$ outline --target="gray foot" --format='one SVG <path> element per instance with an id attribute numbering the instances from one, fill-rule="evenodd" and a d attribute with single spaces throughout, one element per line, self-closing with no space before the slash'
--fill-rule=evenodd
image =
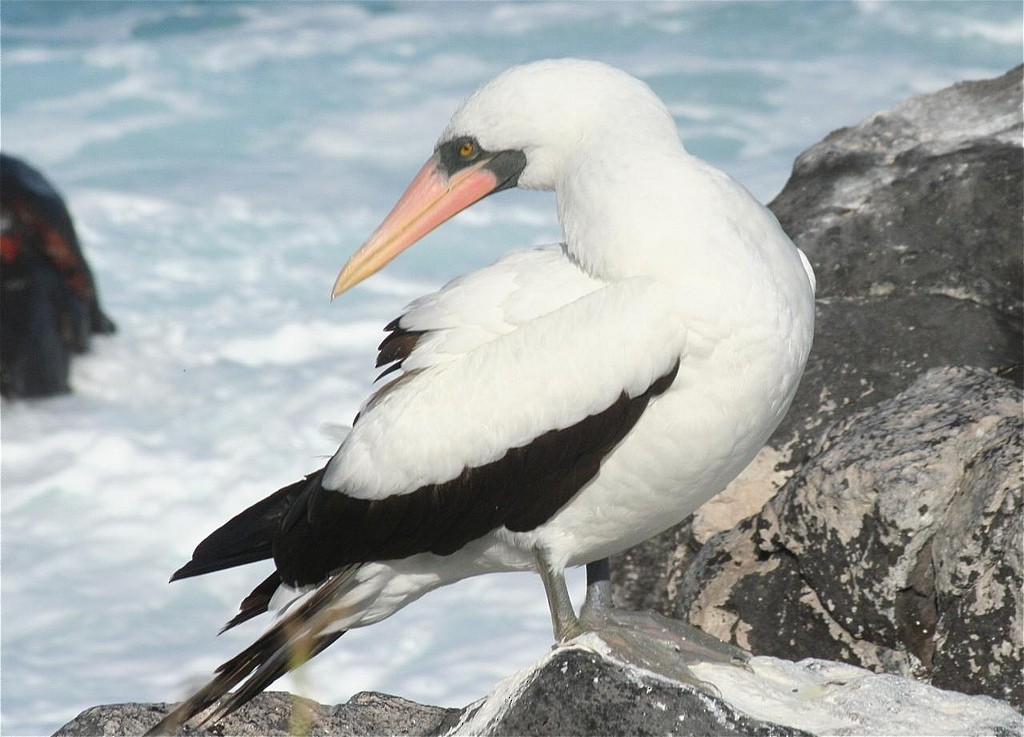
<path id="1" fill-rule="evenodd" d="M 682 621 L 668 618 L 653 612 L 635 612 L 612 607 L 606 560 L 588 565 L 587 597 L 582 609 L 578 626 L 581 632 L 593 632 L 610 648 L 612 656 L 622 661 L 650 671 L 670 679 L 690 684 L 718 696 L 717 689 L 711 684 L 697 678 L 689 668 L 690 664 L 706 662 L 728 664 L 745 667 L 751 655 L 742 649 L 720 640 Z"/>

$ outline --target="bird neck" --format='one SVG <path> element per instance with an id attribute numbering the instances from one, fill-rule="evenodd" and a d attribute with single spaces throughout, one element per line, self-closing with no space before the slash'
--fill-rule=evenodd
<path id="1" fill-rule="evenodd" d="M 701 268 L 712 240 L 704 236 L 703 230 L 715 227 L 717 205 L 711 206 L 720 179 L 729 180 L 687 153 L 677 139 L 669 142 L 642 141 L 642 146 L 592 146 L 563 170 L 570 173 L 563 177 L 555 191 L 567 250 L 583 269 L 595 277 L 609 281 L 637 276 L 664 277 L 684 268 Z"/>

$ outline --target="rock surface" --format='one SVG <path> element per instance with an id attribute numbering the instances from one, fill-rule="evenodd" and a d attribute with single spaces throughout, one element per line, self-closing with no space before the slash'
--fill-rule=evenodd
<path id="1" fill-rule="evenodd" d="M 618 557 L 612 565 L 618 603 L 671 615 L 677 611 L 683 574 L 715 530 L 725 530 L 758 510 L 810 454 L 821 432 L 831 423 L 902 391 L 925 369 L 949 365 L 977 366 L 1020 382 L 1022 357 L 1022 224 L 1024 220 L 1024 122 L 1021 85 L 1024 68 L 1019 67 L 996 79 L 961 83 L 932 94 L 915 97 L 856 126 L 834 132 L 799 156 L 790 180 L 770 207 L 813 264 L 818 278 L 816 342 L 792 410 L 741 483 L 736 483 L 685 523 Z M 780 601 L 779 619 L 802 607 L 799 601 Z M 814 654 L 832 658 L 835 647 Z M 938 646 L 950 647 L 952 632 Z"/>
<path id="2" fill-rule="evenodd" d="M 995 735 L 1001 737 L 1022 734 L 1021 715 L 994 699 L 947 692 L 902 677 L 874 674 L 852 666 L 813 660 L 795 664 L 768 657 L 754 657 L 747 668 L 729 665 L 699 665 L 693 670 L 714 691 L 730 694 L 729 700 L 624 664 L 607 655 L 602 642 L 590 634 L 571 646 L 556 650 L 532 666 L 498 684 L 489 696 L 459 711 L 426 707 L 379 694 L 360 694 L 344 705 L 325 707 L 278 692 L 260 695 L 214 734 L 251 735 L 396 735 L 639 735 L 798 737 L 806 735 Z M 170 704 L 125 704 L 91 708 L 57 732 L 58 737 L 141 733 L 169 710 Z M 209 734 L 206 729 L 191 729 L 181 734 Z"/>
<path id="3" fill-rule="evenodd" d="M 618 663 L 588 649 L 561 648 L 532 667 L 500 683 L 488 697 L 468 707 L 451 730 L 452 734 L 493 735 L 691 735 L 695 737 L 723 735 L 759 735 L 763 737 L 795 737 L 808 734 L 800 730 L 746 716 L 720 698 Z M 600 640 L 590 639 L 601 650 Z"/>
<path id="4" fill-rule="evenodd" d="M 1024 243 L 1024 116 L 1021 66 L 996 79 L 961 83 L 932 94 L 914 97 L 853 127 L 836 131 L 798 157 L 790 180 L 770 206 L 785 229 L 814 265 L 818 282 L 815 344 L 794 406 L 772 441 L 777 449 L 796 442 L 792 457 L 798 462 L 813 445 L 816 433 L 834 420 L 900 392 L 925 369 L 950 365 L 975 365 L 1021 381 L 1024 281 L 1020 244 Z"/>
<path id="5" fill-rule="evenodd" d="M 1021 394 L 1010 382 L 982 369 L 933 369 L 898 396 L 841 420 L 825 435 L 813 457 L 759 513 L 709 541 L 683 578 L 672 612 L 712 634 L 758 653 L 788 658 L 823 657 L 917 677 L 944 688 L 998 696 L 1020 707 L 1024 693 L 1024 605 L 1020 532 L 1024 527 L 1024 495 L 1021 477 L 1022 439 Z"/>
<path id="6" fill-rule="evenodd" d="M 186 724 L 180 734 L 202 735 L 211 734 L 247 736 L 308 734 L 313 735 L 406 735 L 413 736 L 438 734 L 460 714 L 460 710 L 421 705 L 398 697 L 370 692 L 357 694 L 346 704 L 326 706 L 282 692 L 265 692 L 222 721 L 222 725 L 209 729 Z M 94 737 L 98 735 L 141 735 L 169 712 L 173 705 L 164 703 L 148 704 L 127 703 L 93 707 L 83 712 L 56 732 L 54 737 Z"/>

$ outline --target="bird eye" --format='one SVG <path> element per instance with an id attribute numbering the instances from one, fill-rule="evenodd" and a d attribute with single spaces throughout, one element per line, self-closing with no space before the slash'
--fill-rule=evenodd
<path id="1" fill-rule="evenodd" d="M 462 143 L 459 148 L 458 151 L 460 157 L 465 160 L 469 160 L 475 156 L 477 152 L 476 144 L 472 140 L 467 140 Z"/>

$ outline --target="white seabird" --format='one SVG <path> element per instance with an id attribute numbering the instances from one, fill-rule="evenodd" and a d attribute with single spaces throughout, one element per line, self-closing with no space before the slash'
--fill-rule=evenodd
<path id="1" fill-rule="evenodd" d="M 812 269 L 769 211 L 731 178 L 685 151 L 669 111 L 648 86 L 624 72 L 591 60 L 546 60 L 512 68 L 477 90 L 455 113 L 430 158 L 387 218 L 340 272 L 333 291 L 335 297 L 369 276 L 446 219 L 491 193 L 514 187 L 554 191 L 564 242 L 514 253 L 415 301 L 388 328 L 376 362 L 394 376 L 365 402 L 348 436 L 325 467 L 248 508 L 209 536 L 174 578 L 182 578 L 271 558 L 276 570 L 245 599 L 229 627 L 285 603 L 280 619 L 250 647 L 221 666 L 215 678 L 153 729 L 167 731 L 218 701 L 212 720 L 232 712 L 301 660 L 318 654 L 348 629 L 378 622 L 436 587 L 486 572 L 537 569 L 544 581 L 557 640 L 565 641 L 582 631 L 564 585 L 563 571 L 620 552 L 679 522 L 728 484 L 761 448 L 790 406 L 811 345 L 814 315 Z"/>

